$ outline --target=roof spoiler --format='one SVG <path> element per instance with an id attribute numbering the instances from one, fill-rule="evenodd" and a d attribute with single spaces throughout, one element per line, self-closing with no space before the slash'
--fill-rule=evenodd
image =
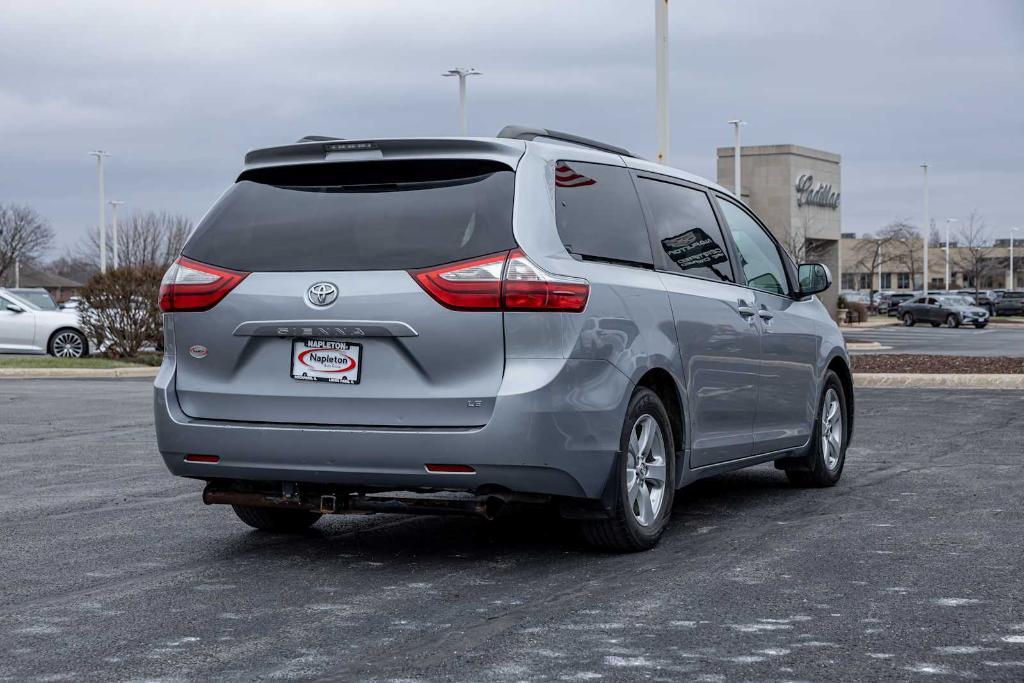
<path id="1" fill-rule="evenodd" d="M 529 141 L 539 137 L 595 149 L 627 157 L 636 157 L 632 153 L 621 147 L 568 133 L 547 129 L 511 125 L 507 125 L 498 133 L 497 137 L 511 139 Z"/>

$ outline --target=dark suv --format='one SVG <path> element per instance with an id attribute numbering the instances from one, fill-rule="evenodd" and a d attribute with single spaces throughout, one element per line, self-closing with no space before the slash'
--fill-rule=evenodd
<path id="1" fill-rule="evenodd" d="M 1024 292 L 1020 291 L 1006 291 L 997 293 L 993 301 L 991 309 L 993 315 L 1024 315 Z"/>

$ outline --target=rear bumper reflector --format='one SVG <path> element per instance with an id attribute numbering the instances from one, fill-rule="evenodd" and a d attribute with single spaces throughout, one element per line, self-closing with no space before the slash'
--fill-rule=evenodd
<path id="1" fill-rule="evenodd" d="M 215 455 L 187 454 L 184 459 L 186 462 L 201 463 L 217 463 L 220 461 L 220 457 Z"/>
<path id="2" fill-rule="evenodd" d="M 467 465 L 451 464 L 426 464 L 425 468 L 427 472 L 433 473 L 450 474 L 454 473 L 463 474 L 475 474 L 475 469 L 472 467 Z"/>

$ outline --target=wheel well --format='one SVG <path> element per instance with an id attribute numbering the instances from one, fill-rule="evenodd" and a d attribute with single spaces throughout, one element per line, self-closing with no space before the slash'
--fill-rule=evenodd
<path id="1" fill-rule="evenodd" d="M 668 415 L 673 437 L 677 452 L 685 449 L 682 406 L 676 384 L 670 373 L 660 367 L 647 371 L 636 385 L 645 387 L 655 392 L 664 405 Z"/>
<path id="2" fill-rule="evenodd" d="M 88 354 L 89 348 L 89 343 L 88 338 L 82 330 L 69 326 L 65 326 L 57 329 L 52 332 L 47 341 L 46 350 L 48 354 L 51 350 L 52 343 L 55 337 L 60 333 L 66 331 L 72 331 L 81 335 L 85 341 L 85 345 L 84 350 L 86 354 Z"/>
<path id="3" fill-rule="evenodd" d="M 842 384 L 847 404 L 847 445 L 853 433 L 854 417 L 855 413 L 854 388 L 851 370 L 845 360 L 838 356 L 829 361 L 828 369 L 834 371 Z"/>

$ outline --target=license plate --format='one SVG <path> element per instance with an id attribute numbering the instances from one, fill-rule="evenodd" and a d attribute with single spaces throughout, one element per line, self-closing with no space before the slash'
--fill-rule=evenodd
<path id="1" fill-rule="evenodd" d="M 311 340 L 295 339 L 292 344 L 291 374 L 293 379 L 311 381 L 323 381 L 348 384 L 358 384 L 360 380 L 362 348 L 361 344 L 327 340 Z"/>

